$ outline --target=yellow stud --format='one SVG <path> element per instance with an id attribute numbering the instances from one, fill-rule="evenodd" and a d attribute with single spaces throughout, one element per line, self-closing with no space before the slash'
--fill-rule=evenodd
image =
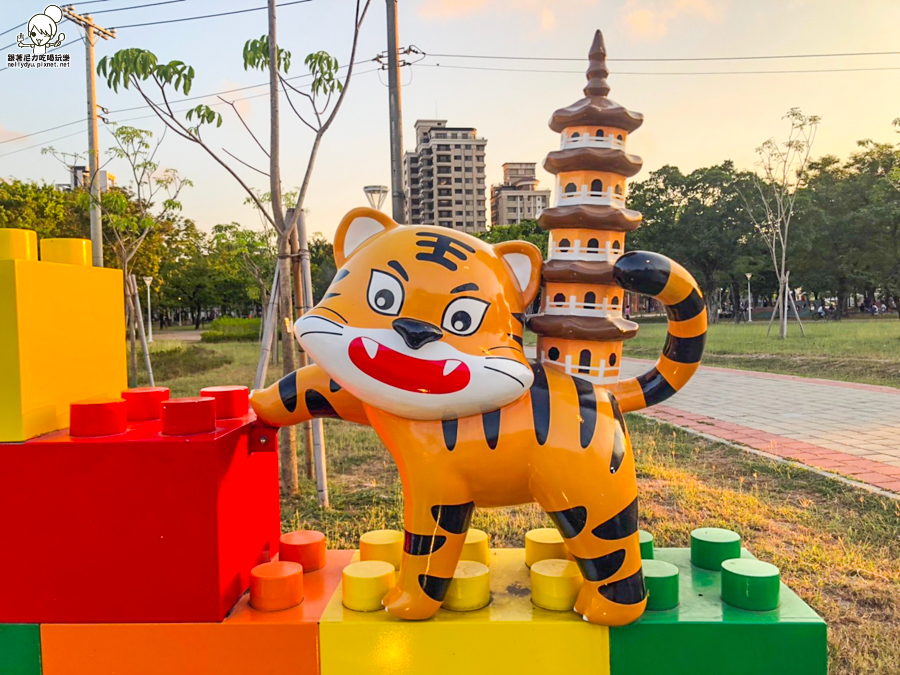
<path id="1" fill-rule="evenodd" d="M 530 571 L 531 581 L 531 598 L 534 605 L 545 609 L 559 611 L 568 611 L 573 609 L 580 589 L 583 583 L 583 578 L 576 563 L 568 560 L 558 559 L 546 559 L 535 562 Z"/>
<path id="2" fill-rule="evenodd" d="M 352 563 L 345 567 L 342 573 L 342 604 L 350 610 L 364 612 L 374 611 L 382 609 L 381 601 L 395 583 L 395 572 L 392 564 L 382 561 L 370 560 Z"/>
<path id="3" fill-rule="evenodd" d="M 92 266 L 92 256 L 91 241 L 86 239 L 60 238 L 46 238 L 41 240 L 40 245 L 41 261 L 86 266 Z"/>
<path id="4" fill-rule="evenodd" d="M 489 566 L 490 562 L 489 535 L 483 531 L 478 529 L 468 529 L 460 560 L 465 561 L 474 561 Z"/>
<path id="5" fill-rule="evenodd" d="M 525 537 L 525 563 L 529 568 L 535 563 L 541 560 L 552 559 L 564 559 L 568 557 L 568 551 L 559 532 L 554 528 L 541 528 L 528 531 Z"/>
<path id="6" fill-rule="evenodd" d="M 457 566 L 442 605 L 443 608 L 456 611 L 471 611 L 483 608 L 490 603 L 490 575 L 489 568 L 484 564 L 476 561 L 466 560 L 461 560 Z"/>
<path id="7" fill-rule="evenodd" d="M 38 261 L 38 242 L 36 233 L 31 230 L 12 228 L 0 228 L 0 260 L 17 260 Z"/>
<path id="8" fill-rule="evenodd" d="M 363 534 L 360 538 L 359 548 L 361 561 L 382 561 L 390 563 L 397 571 L 400 567 L 403 551 L 403 532 L 385 529 L 372 531 Z"/>

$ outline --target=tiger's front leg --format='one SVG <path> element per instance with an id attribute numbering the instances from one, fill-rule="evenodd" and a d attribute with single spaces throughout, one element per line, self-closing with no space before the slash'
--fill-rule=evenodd
<path id="1" fill-rule="evenodd" d="M 404 551 L 397 585 L 385 596 L 382 602 L 388 612 L 399 618 L 417 620 L 431 618 L 441 606 L 460 557 L 474 506 L 464 490 L 451 490 L 445 477 L 439 476 L 440 471 L 431 470 L 414 472 L 404 480 L 405 530 Z M 431 476 L 441 482 L 439 486 L 421 484 L 421 478 Z"/>

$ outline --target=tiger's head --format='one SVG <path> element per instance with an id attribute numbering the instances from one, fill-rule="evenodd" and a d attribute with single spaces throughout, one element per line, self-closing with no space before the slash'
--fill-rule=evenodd
<path id="1" fill-rule="evenodd" d="M 323 300 L 294 324 L 296 338 L 313 359 L 337 383 L 366 404 L 410 419 L 451 419 L 495 410 L 523 396 L 533 383 L 533 373 L 525 357 L 522 342 L 524 311 L 540 287 L 541 253 L 533 244 L 517 241 L 491 245 L 463 232 L 436 226 L 400 226 L 383 213 L 367 208 L 356 208 L 344 217 L 335 235 L 334 253 L 338 271 Z"/>

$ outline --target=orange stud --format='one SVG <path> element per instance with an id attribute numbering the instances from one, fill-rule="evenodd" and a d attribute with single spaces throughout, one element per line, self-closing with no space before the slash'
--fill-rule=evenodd
<path id="1" fill-rule="evenodd" d="M 312 530 L 300 530 L 280 535 L 279 560 L 299 563 L 305 572 L 310 572 L 320 569 L 325 566 L 326 558 L 326 542 L 324 533 Z"/>
<path id="2" fill-rule="evenodd" d="M 213 397 L 216 401 L 216 419 L 229 419 L 242 417 L 248 413 L 249 405 L 249 389 L 245 386 L 213 386 L 204 388 L 200 392 L 200 397 Z"/>
<path id="3" fill-rule="evenodd" d="M 216 429 L 216 400 L 211 397 L 188 397 L 171 399 L 162 402 L 162 435 L 188 435 L 212 432 Z"/>
<path id="4" fill-rule="evenodd" d="M 160 420 L 162 402 L 170 399 L 170 391 L 168 387 L 148 387 L 128 388 L 120 394 L 127 404 L 127 420 L 132 421 Z"/>
<path id="5" fill-rule="evenodd" d="M 124 399 L 114 398 L 95 398 L 70 403 L 70 425 L 69 434 L 73 437 L 86 437 L 105 436 L 125 433 L 127 424 L 127 405 Z"/>
<path id="6" fill-rule="evenodd" d="M 301 603 L 303 599 L 303 567 L 298 563 L 277 561 L 264 563 L 256 566 L 250 572 L 250 606 L 259 611 L 279 611 L 291 608 Z"/>

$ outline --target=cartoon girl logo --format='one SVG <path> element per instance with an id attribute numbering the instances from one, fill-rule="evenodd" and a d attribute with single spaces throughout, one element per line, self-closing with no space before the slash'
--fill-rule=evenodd
<path id="1" fill-rule="evenodd" d="M 47 47 L 56 47 L 62 44 L 65 34 L 61 33 L 57 34 L 57 25 L 62 19 L 62 11 L 57 5 L 49 5 L 45 9 L 43 14 L 35 14 L 28 23 L 28 36 L 32 42 L 25 42 L 25 36 L 20 32 L 17 37 L 17 43 L 20 48 L 32 47 L 35 55 L 45 54 Z M 52 41 L 55 36 L 56 40 Z"/>

